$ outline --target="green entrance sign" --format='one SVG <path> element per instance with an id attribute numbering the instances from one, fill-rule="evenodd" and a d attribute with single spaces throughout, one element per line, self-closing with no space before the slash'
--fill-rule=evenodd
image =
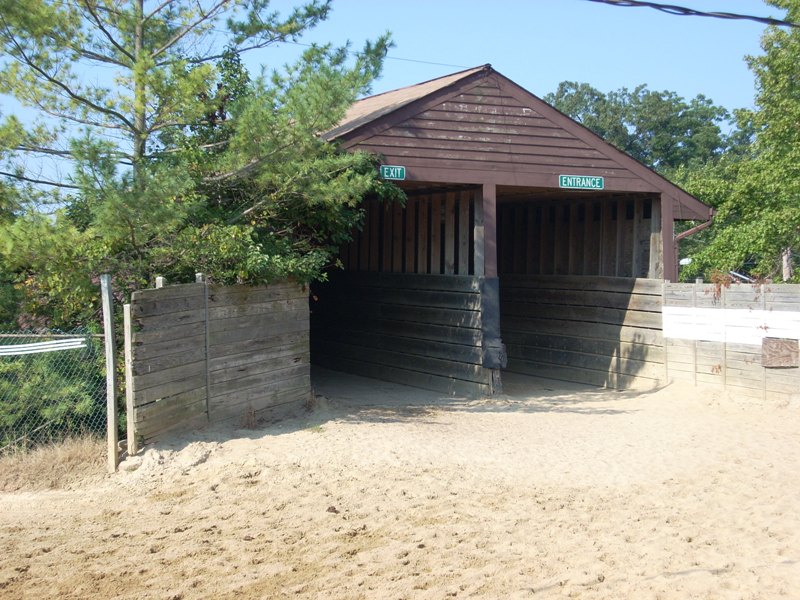
<path id="1" fill-rule="evenodd" d="M 380 175 L 383 179 L 390 180 L 406 180 L 406 167 L 402 166 L 382 165 L 380 167 Z"/>
<path id="2" fill-rule="evenodd" d="M 574 175 L 559 175 L 559 187 L 569 189 L 600 190 L 604 190 L 604 178 L 596 176 Z"/>

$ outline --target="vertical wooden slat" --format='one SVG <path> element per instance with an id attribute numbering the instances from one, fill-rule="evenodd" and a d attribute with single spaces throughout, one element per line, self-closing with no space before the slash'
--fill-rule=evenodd
<path id="1" fill-rule="evenodd" d="M 597 247 L 593 234 L 595 230 L 594 225 L 594 202 L 590 200 L 584 203 L 584 208 L 583 253 L 582 261 L 583 265 L 582 272 L 583 275 L 595 275 L 600 274 L 592 271 L 592 257 L 597 255 Z"/>
<path id="2" fill-rule="evenodd" d="M 559 203 L 555 208 L 555 225 L 553 263 L 553 274 L 562 275 L 566 274 L 568 267 L 569 241 L 568 232 L 568 215 L 567 217 L 568 206 Z"/>
<path id="3" fill-rule="evenodd" d="M 540 244 L 540 255 L 539 274 L 550 274 L 551 265 L 548 264 L 548 258 L 549 254 L 548 250 L 549 234 L 551 230 L 550 215 L 551 207 L 548 203 L 541 207 L 541 219 L 539 232 Z"/>
<path id="4" fill-rule="evenodd" d="M 612 217 L 614 210 L 612 204 L 613 200 L 607 199 L 602 201 L 602 254 L 601 275 L 610 276 L 614 276 L 615 247 L 615 224 Z"/>
<path id="5" fill-rule="evenodd" d="M 395 203 L 392 209 L 393 237 L 392 260 L 392 272 L 401 274 L 403 265 L 403 209 L 399 203 Z"/>
<path id="6" fill-rule="evenodd" d="M 381 205 L 376 201 L 372 201 L 370 209 L 372 214 L 370 221 L 370 246 L 369 271 L 378 271 L 380 263 L 380 251 L 381 213 L 382 215 Z"/>
<path id="7" fill-rule="evenodd" d="M 390 272 L 392 265 L 392 206 L 386 203 L 382 203 L 383 223 L 382 246 L 383 250 L 382 257 L 382 264 L 381 268 L 383 272 Z"/>
<path id="8" fill-rule="evenodd" d="M 662 266 L 664 278 L 670 281 L 677 281 L 677 259 L 675 253 L 674 230 L 674 219 L 673 221 L 674 207 L 672 198 L 664 198 L 661 202 L 661 208 Z"/>
<path id="9" fill-rule="evenodd" d="M 525 273 L 525 264 L 527 244 L 527 238 L 525 228 L 527 222 L 525 218 L 525 207 L 522 205 L 515 205 L 511 211 L 513 234 L 513 245 L 511 249 L 512 255 L 513 273 Z"/>
<path id="10" fill-rule="evenodd" d="M 405 260 L 405 267 L 404 272 L 412 274 L 415 270 L 415 237 L 416 225 L 415 221 L 416 209 L 416 199 L 408 198 L 405 206 L 406 216 L 406 224 L 404 250 Z"/>
<path id="11" fill-rule="evenodd" d="M 532 204 L 528 204 L 526 215 L 526 247 L 525 274 L 534 274 L 538 265 L 534 262 L 536 258 L 536 245 L 538 241 L 536 222 L 536 207 Z"/>
<path id="12" fill-rule="evenodd" d="M 348 245 L 348 270 L 357 271 L 358 269 L 358 258 L 359 254 L 358 241 L 358 232 L 354 231 L 352 234 L 352 239 Z"/>
<path id="13" fill-rule="evenodd" d="M 471 192 L 467 191 L 462 191 L 459 195 L 458 219 L 459 223 L 458 230 L 458 275 L 467 275 L 469 270 L 469 250 L 470 244 L 469 225 Z"/>
<path id="14" fill-rule="evenodd" d="M 444 274 L 455 274 L 455 228 L 456 224 L 455 219 L 455 202 L 456 204 L 455 192 L 449 192 L 446 194 L 445 215 L 445 259 Z"/>
<path id="15" fill-rule="evenodd" d="M 365 211 L 362 229 L 359 233 L 359 261 L 358 270 L 363 271 L 368 270 L 369 250 L 369 230 L 372 211 L 369 203 L 365 203 L 364 208 Z"/>
<path id="16" fill-rule="evenodd" d="M 417 273 L 429 273 L 428 258 L 429 235 L 428 226 L 428 219 L 430 203 L 430 198 L 426 197 L 418 199 L 417 209 L 418 215 L 417 224 L 418 222 L 417 233 Z"/>
<path id="17" fill-rule="evenodd" d="M 648 273 L 648 277 L 657 279 L 662 278 L 664 274 L 663 267 L 663 257 L 661 227 L 661 203 L 660 199 L 653 199 L 652 203 L 651 214 L 650 251 Z"/>
<path id="18" fill-rule="evenodd" d="M 632 248 L 632 259 L 631 268 L 633 277 L 642 277 L 641 271 L 643 259 L 642 253 L 643 247 L 641 243 L 641 234 L 643 215 L 643 199 L 637 197 L 634 201 L 634 213 L 631 244 Z"/>
<path id="19" fill-rule="evenodd" d="M 626 213 L 626 208 L 624 199 L 619 198 L 617 202 L 616 240 L 615 248 L 614 273 L 617 276 L 624 276 L 624 250 L 625 242 L 624 229 Z"/>
<path id="20" fill-rule="evenodd" d="M 442 274 L 441 259 L 441 240 L 442 198 L 441 194 L 435 194 L 432 199 L 431 204 L 431 239 L 430 244 L 431 264 L 431 268 L 430 272 L 434 274 Z"/>
<path id="21" fill-rule="evenodd" d="M 574 275 L 579 273 L 579 260 L 581 235 L 579 235 L 578 228 L 579 224 L 578 219 L 578 203 L 569 203 L 569 212 L 570 210 L 568 237 L 569 237 L 568 266 L 567 265 L 568 274 Z"/>
<path id="22" fill-rule="evenodd" d="M 484 276 L 484 230 L 483 207 L 483 198 L 482 191 L 473 191 L 474 203 L 474 223 L 473 228 L 474 250 L 474 266 L 473 268 L 475 276 L 480 277 Z"/>

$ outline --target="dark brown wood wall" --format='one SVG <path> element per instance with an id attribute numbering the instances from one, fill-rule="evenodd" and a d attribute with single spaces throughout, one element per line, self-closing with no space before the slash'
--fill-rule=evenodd
<path id="1" fill-rule="evenodd" d="M 616 388 L 652 387 L 666 381 L 662 328 L 662 305 L 663 283 L 657 280 L 593 277 L 507 275 L 500 277 L 501 318 L 502 337 L 508 352 L 507 371 L 555 379 Z"/>
<path id="2" fill-rule="evenodd" d="M 315 365 L 450 394 L 478 397 L 491 394 L 493 372 L 483 366 L 480 278 L 471 276 L 338 272 L 331 275 L 331 281 L 316 287 L 312 304 L 312 361 Z"/>
<path id="3" fill-rule="evenodd" d="M 510 90 L 486 80 L 480 85 L 419 113 L 401 123 L 356 143 L 359 149 L 384 155 L 387 164 L 400 164 L 406 166 L 410 178 L 414 179 L 415 167 L 430 173 L 432 169 L 439 169 L 445 174 L 494 171 L 518 173 L 526 179 L 518 181 L 518 185 L 543 185 L 547 187 L 558 187 L 558 174 L 586 174 L 606 177 L 607 189 L 631 191 L 657 191 L 655 187 L 525 104 Z M 487 180 L 485 174 L 472 180 Z M 448 179 L 462 181 L 464 177 Z"/>
<path id="4" fill-rule="evenodd" d="M 658 240 L 659 232 L 654 230 L 652 217 L 654 202 L 646 198 L 611 198 L 568 200 L 559 199 L 542 201 L 512 202 L 498 205 L 498 267 L 500 274 L 565 275 L 625 277 L 661 277 L 657 270 L 651 271 L 651 244 L 654 237 Z"/>
<path id="5" fill-rule="evenodd" d="M 450 275 L 475 275 L 474 251 L 475 190 L 460 190 L 423 194 L 409 195 L 405 206 L 372 200 L 365 202 L 365 220 L 362 230 L 355 233 L 353 241 L 341 250 L 340 257 L 346 270 L 392 273 L 439 274 Z"/>

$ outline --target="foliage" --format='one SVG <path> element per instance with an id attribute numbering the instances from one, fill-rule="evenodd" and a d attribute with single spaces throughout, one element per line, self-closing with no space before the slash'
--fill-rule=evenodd
<path id="1" fill-rule="evenodd" d="M 729 112 L 700 94 L 689 102 L 672 91 L 655 92 L 644 85 L 639 85 L 632 92 L 626 88 L 604 94 L 589 84 L 565 81 L 558 85 L 557 92 L 546 95 L 545 100 L 572 118 L 578 121 L 618 148 L 651 167 L 665 173 L 682 166 L 703 164 L 724 152 L 731 142 L 739 142 L 738 138 L 728 139 L 722 132 L 721 126 L 730 120 Z"/>
<path id="2" fill-rule="evenodd" d="M 71 434 L 103 431 L 105 427 L 105 386 L 104 359 L 101 341 L 87 336 L 88 348 L 0 358 L 0 448 L 23 437 L 29 443 L 57 440 Z M 43 341 L 41 335 L 24 338 L 25 343 Z"/>
<path id="3" fill-rule="evenodd" d="M 295 65 L 252 79 L 241 62 L 242 53 L 296 38 L 328 16 L 330 0 L 311 0 L 284 17 L 270 10 L 268 0 L 217 0 L 213 3 L 88 0 L 77 2 L 0 0 L 0 35 L 6 59 L 0 63 L 0 89 L 40 116 L 33 124 L 24 124 L 12 115 L 0 123 L 0 160 L 8 182 L 0 191 L 0 275 L 13 281 L 25 312 L 55 325 L 82 321 L 96 311 L 96 275 L 112 271 L 117 289 L 129 290 L 149 284 L 157 274 L 181 281 L 200 269 L 217 281 L 255 282 L 290 276 L 305 281 L 319 277 L 339 246 L 361 222 L 360 200 L 369 193 L 396 200 L 399 191 L 379 181 L 373 158 L 360 154 L 339 153 L 318 135 L 333 126 L 379 74 L 391 40 L 385 35 L 366 45 L 354 60 L 346 48 L 312 46 Z M 48 168 L 41 158 L 57 160 L 58 169 Z M 5 198 L 10 189 L 16 204 Z"/>
<path id="4" fill-rule="evenodd" d="M 707 273 L 715 269 L 725 271 L 745 268 L 756 277 L 781 277 L 781 255 L 787 248 L 797 250 L 800 246 L 800 116 L 800 30 L 769 27 L 762 38 L 763 55 L 748 58 L 748 62 L 756 77 L 757 91 L 755 112 L 741 115 L 750 119 L 755 130 L 755 139 L 750 153 L 721 163 L 712 169 L 685 175 L 683 182 L 689 190 L 718 208 L 715 225 L 703 247 L 696 251 L 690 275 Z M 800 18 L 800 0 L 770 0 L 771 5 L 787 10 L 787 19 L 797 22 Z"/>

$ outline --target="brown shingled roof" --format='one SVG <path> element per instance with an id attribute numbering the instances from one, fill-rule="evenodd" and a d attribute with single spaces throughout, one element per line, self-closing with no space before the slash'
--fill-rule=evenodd
<path id="1" fill-rule="evenodd" d="M 487 64 L 482 66 L 469 69 L 420 83 L 364 98 L 354 103 L 337 126 L 321 136 L 327 140 L 333 140 L 354 130 L 359 127 L 393 111 L 451 85 L 474 74 L 491 69 L 491 65 Z"/>

